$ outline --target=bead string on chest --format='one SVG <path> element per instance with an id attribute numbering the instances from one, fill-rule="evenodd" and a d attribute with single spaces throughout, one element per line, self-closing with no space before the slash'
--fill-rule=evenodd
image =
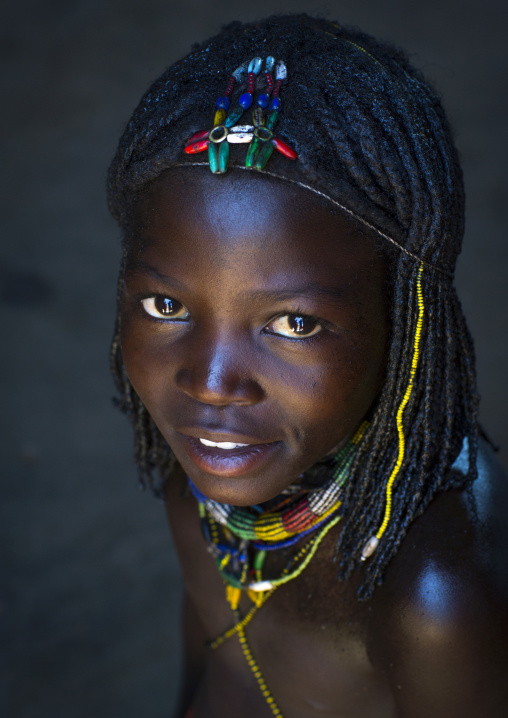
<path id="1" fill-rule="evenodd" d="M 346 480 L 359 443 L 367 425 L 365 421 L 350 441 L 334 456 L 330 479 L 317 490 L 302 490 L 293 495 L 280 497 L 268 506 L 238 507 L 220 503 L 205 497 L 189 479 L 189 486 L 197 500 L 203 535 L 225 585 L 226 598 L 234 614 L 236 622 L 233 626 L 207 645 L 212 649 L 216 649 L 232 636 L 237 634 L 244 656 L 273 716 L 283 717 L 252 654 L 245 631 L 246 627 L 266 601 L 279 587 L 298 577 L 309 564 L 326 535 L 340 520 L 339 508 L 341 488 Z M 310 538 L 290 559 L 278 576 L 267 577 L 263 571 L 267 552 L 290 547 L 306 537 Z M 242 591 L 254 604 L 243 618 L 239 608 Z"/>

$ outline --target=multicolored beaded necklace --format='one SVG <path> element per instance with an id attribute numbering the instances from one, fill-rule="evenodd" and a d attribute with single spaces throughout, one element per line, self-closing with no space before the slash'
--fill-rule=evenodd
<path id="1" fill-rule="evenodd" d="M 260 608 L 278 587 L 298 577 L 309 564 L 326 535 L 340 520 L 339 508 L 341 488 L 346 480 L 359 443 L 367 425 L 365 421 L 353 437 L 334 457 L 331 477 L 324 486 L 313 490 L 303 490 L 294 495 L 282 495 L 272 506 L 237 507 L 216 502 L 203 495 L 189 479 L 189 485 L 198 502 L 203 535 L 225 584 L 226 598 L 235 616 L 236 623 L 208 645 L 215 650 L 236 633 L 247 662 L 273 715 L 282 718 L 282 714 L 270 692 L 250 649 L 244 629 Z M 292 546 L 310 534 L 315 534 L 291 558 L 279 576 L 268 578 L 262 573 L 267 552 Z M 254 604 L 243 618 L 240 613 L 239 606 L 243 591 Z"/>

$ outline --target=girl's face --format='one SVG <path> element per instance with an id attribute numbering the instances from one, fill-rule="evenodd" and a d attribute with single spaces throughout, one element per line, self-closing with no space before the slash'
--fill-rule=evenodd
<path id="1" fill-rule="evenodd" d="M 373 403 L 383 379 L 388 328 L 384 262 L 372 239 L 356 230 L 348 219 L 311 192 L 265 176 L 239 170 L 216 178 L 205 167 L 168 171 L 144 194 L 137 209 L 126 269 L 122 311 L 122 351 L 127 373 L 135 389 L 183 467 L 197 487 L 210 498 L 235 505 L 253 505 L 274 497 L 317 461 L 344 444 L 352 436 Z"/>

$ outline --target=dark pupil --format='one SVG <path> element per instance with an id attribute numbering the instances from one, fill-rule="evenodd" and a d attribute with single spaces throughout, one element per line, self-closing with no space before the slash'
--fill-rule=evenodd
<path id="1" fill-rule="evenodd" d="M 297 334 L 306 334 L 312 332 L 315 327 L 317 323 L 315 320 L 300 316 L 292 315 L 289 319 L 289 324 L 293 332 Z"/>
<path id="2" fill-rule="evenodd" d="M 155 301 L 155 305 L 157 310 L 160 314 L 167 315 L 174 314 L 177 308 L 178 303 L 171 299 L 166 297 L 157 297 Z"/>

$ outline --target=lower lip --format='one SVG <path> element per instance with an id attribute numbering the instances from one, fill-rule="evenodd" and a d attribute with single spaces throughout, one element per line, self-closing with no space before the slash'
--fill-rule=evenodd
<path id="1" fill-rule="evenodd" d="M 187 454 L 197 467 L 205 473 L 226 478 L 232 478 L 239 477 L 257 470 L 267 462 L 280 445 L 280 441 L 263 444 L 254 444 L 229 450 L 205 446 L 195 437 L 184 436 L 184 443 Z"/>

